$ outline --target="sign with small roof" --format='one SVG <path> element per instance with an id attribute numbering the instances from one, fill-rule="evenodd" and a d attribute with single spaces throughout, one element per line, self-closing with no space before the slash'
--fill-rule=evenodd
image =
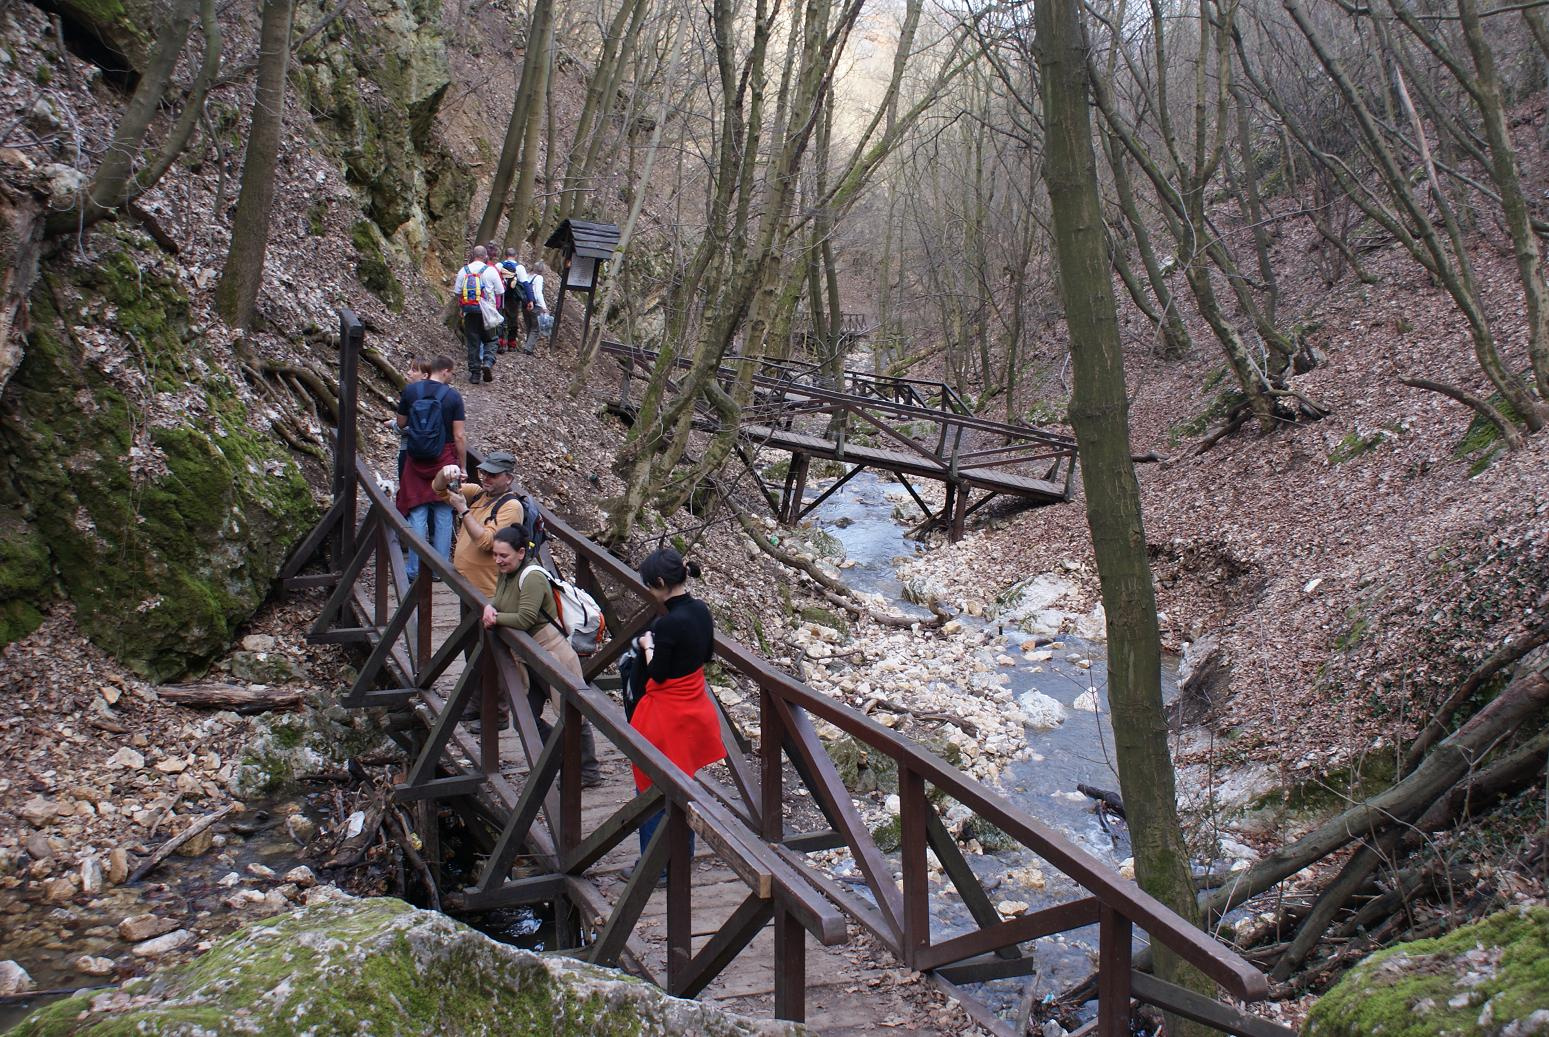
<path id="1" fill-rule="evenodd" d="M 582 333 L 583 344 L 588 333 L 601 266 L 613 258 L 620 239 L 620 231 L 616 224 L 569 219 L 561 223 L 544 243 L 546 247 L 560 250 L 562 254 L 560 283 L 553 328 L 556 333 L 562 320 L 566 293 L 579 292 L 586 296 Z"/>

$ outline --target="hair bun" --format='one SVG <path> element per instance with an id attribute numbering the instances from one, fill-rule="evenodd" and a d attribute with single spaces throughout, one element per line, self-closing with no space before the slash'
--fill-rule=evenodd
<path id="1" fill-rule="evenodd" d="M 700 578 L 702 575 L 702 569 L 697 561 L 689 560 L 685 562 L 685 569 L 688 576 L 692 578 Z"/>

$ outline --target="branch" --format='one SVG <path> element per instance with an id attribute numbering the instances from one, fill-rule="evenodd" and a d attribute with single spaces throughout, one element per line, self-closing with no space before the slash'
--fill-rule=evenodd
<path id="1" fill-rule="evenodd" d="M 1399 377 L 1400 384 L 1444 395 L 1469 407 L 1496 426 L 1511 450 L 1521 449 L 1525 442 L 1520 432 L 1501 411 L 1487 400 L 1459 387 L 1427 379 L 1412 377 Z"/>

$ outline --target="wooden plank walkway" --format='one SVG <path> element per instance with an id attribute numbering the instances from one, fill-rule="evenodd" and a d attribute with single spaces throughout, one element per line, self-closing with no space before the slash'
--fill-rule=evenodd
<path id="1" fill-rule="evenodd" d="M 862 941 L 829 949 L 807 940 L 807 1025 L 816 1032 L 844 1037 L 873 1034 L 884 1021 L 900 1027 L 900 1032 L 925 1033 L 947 1032 L 924 1024 L 919 1012 L 922 991 L 908 971 L 886 955 L 869 950 Z M 697 998 L 755 1018 L 772 1018 L 774 1010 L 773 926 L 771 922 Z M 702 839 L 697 843 L 693 885 L 693 951 L 697 952 L 715 936 L 748 895 L 747 885 L 713 856 Z M 605 784 L 582 792 L 583 830 L 592 831 L 635 795 L 630 763 L 609 741 L 598 738 L 598 753 Z M 666 972 L 666 889 L 657 888 L 633 932 L 647 965 L 658 978 Z M 632 836 L 587 872 L 609 908 L 625 888 L 623 873 L 638 856 L 638 843 Z M 439 582 L 432 593 L 435 643 L 443 643 L 455 629 L 460 618 L 457 597 Z M 501 734 L 502 774 L 518 793 L 526 775 L 525 758 L 515 729 L 508 727 Z M 442 697 L 450 693 L 464 666 L 460 655 L 434 686 Z M 931 1003 L 946 1005 L 945 999 L 930 994 Z M 587 928 L 598 929 L 602 919 L 593 919 Z M 961 1022 L 962 1013 L 953 1008 L 951 1012 Z M 852 938 L 860 933 L 851 923 Z M 962 1034 L 961 1024 L 950 1032 Z M 545 718 L 554 721 L 551 707 Z"/>

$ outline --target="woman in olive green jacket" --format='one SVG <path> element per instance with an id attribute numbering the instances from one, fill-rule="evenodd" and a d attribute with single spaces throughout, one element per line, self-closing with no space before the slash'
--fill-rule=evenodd
<path id="1" fill-rule="evenodd" d="M 486 629 L 503 626 L 525 631 L 578 683 L 585 682 L 580 660 L 558 622 L 557 607 L 549 577 L 536 556 L 530 556 L 520 530 L 508 525 L 495 533 L 492 548 L 494 563 L 499 574 L 491 604 L 485 606 L 482 621 Z M 591 725 L 583 723 L 582 785 L 593 788 L 602 782 L 597 762 Z M 528 666 L 516 666 L 518 687 L 513 692 L 514 703 L 528 698 Z M 557 717 L 562 715 L 562 702 L 558 692 L 550 688 L 550 699 Z M 534 706 L 535 715 L 540 707 L 541 697 Z M 540 727 L 544 727 L 541 717 L 537 717 Z"/>

